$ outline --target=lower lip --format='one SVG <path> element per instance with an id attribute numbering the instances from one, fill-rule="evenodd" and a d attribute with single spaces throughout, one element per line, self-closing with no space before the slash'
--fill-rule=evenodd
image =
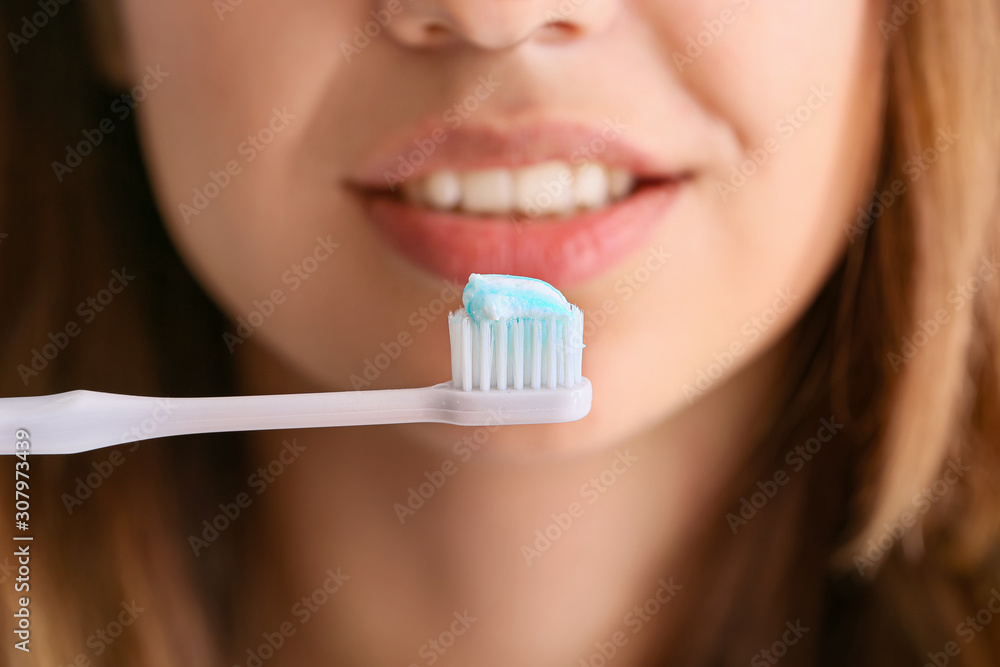
<path id="1" fill-rule="evenodd" d="M 475 217 L 420 208 L 382 197 L 367 198 L 369 216 L 392 247 L 419 266 L 446 279 L 464 282 L 471 273 L 494 273 L 533 277 L 565 287 L 592 279 L 613 267 L 645 244 L 670 209 L 683 185 L 683 181 L 642 188 L 631 196 L 608 207 L 572 217 L 538 221 L 499 217 Z"/>

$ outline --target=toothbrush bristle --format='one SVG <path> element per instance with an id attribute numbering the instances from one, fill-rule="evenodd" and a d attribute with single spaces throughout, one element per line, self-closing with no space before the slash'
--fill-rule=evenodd
<path id="1" fill-rule="evenodd" d="M 534 318 L 515 318 L 477 322 L 463 309 L 449 314 L 453 385 L 465 391 L 498 389 L 503 390 L 509 389 L 575 387 L 582 382 L 583 312 L 572 305 L 570 315 L 540 319 Z"/>

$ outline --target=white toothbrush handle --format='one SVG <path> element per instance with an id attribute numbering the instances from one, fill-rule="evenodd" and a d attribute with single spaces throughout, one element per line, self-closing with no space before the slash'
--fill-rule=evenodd
<path id="1" fill-rule="evenodd" d="M 448 382 L 425 388 L 254 396 L 191 398 L 161 398 L 123 395 L 80 390 L 47 396 L 0 399 L 0 454 L 15 454 L 26 446 L 15 446 L 27 435 L 29 454 L 71 454 L 124 443 L 168 436 L 219 432 L 424 422 L 435 422 L 465 425 L 552 423 L 579 420 L 590 411 L 592 390 L 586 378 L 574 388 L 476 391 L 461 391 Z"/>

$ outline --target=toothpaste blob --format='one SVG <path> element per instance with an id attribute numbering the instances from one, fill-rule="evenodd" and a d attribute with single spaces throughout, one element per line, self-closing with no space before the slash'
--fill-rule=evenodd
<path id="1" fill-rule="evenodd" d="M 451 340 L 452 364 L 452 385 L 465 391 L 498 389 L 505 390 L 573 388 L 582 385 L 583 313 L 550 284 L 536 279 L 515 276 L 471 274 L 463 293 L 463 308 L 449 314 L 448 321 Z"/>
<path id="2" fill-rule="evenodd" d="M 563 295 L 548 283 L 537 279 L 515 276 L 495 274 L 471 274 L 463 293 L 463 302 L 470 318 L 475 322 L 494 321 L 505 319 L 524 318 L 546 319 L 552 317 L 561 318 L 571 316 L 572 307 Z"/>

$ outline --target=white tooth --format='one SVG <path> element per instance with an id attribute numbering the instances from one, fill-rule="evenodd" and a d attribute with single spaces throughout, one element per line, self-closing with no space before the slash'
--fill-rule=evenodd
<path id="1" fill-rule="evenodd" d="M 621 168 L 613 168 L 610 173 L 610 191 L 612 199 L 619 199 L 630 193 L 635 183 L 635 179 L 631 172 Z"/>
<path id="2" fill-rule="evenodd" d="M 509 169 L 489 169 L 467 172 L 462 177 L 462 208 L 470 213 L 489 214 L 501 214 L 510 212 L 513 200 L 513 176 Z"/>
<path id="3" fill-rule="evenodd" d="M 552 161 L 519 169 L 514 173 L 515 206 L 520 213 L 532 218 L 546 215 L 570 212 L 574 207 L 574 181 L 571 168 L 567 163 L 560 161 Z"/>
<path id="4" fill-rule="evenodd" d="M 609 196 L 609 180 L 607 172 L 603 166 L 595 163 L 585 163 L 578 166 L 575 171 L 575 202 L 578 207 L 596 209 L 607 204 Z"/>
<path id="5" fill-rule="evenodd" d="M 457 174 L 451 171 L 438 171 L 431 174 L 424 182 L 423 197 L 428 204 L 436 208 L 445 210 L 455 208 L 460 202 L 462 198 L 462 188 L 460 180 Z"/>

